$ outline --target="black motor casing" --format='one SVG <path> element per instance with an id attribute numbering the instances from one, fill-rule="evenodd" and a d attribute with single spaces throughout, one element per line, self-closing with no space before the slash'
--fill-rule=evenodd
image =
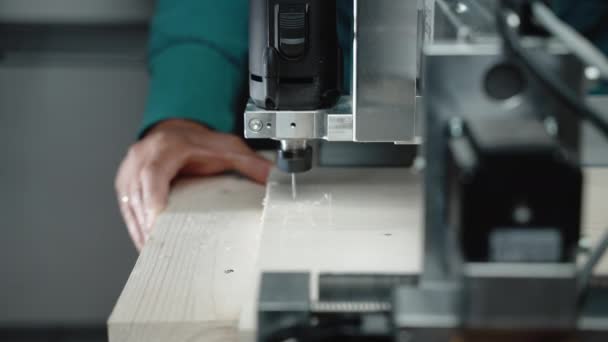
<path id="1" fill-rule="evenodd" d="M 492 255 L 507 255 L 510 259 L 502 262 L 572 262 L 576 260 L 581 227 L 583 177 L 581 169 L 574 157 L 546 132 L 544 126 L 534 118 L 513 116 L 505 118 L 477 117 L 468 121 L 462 137 L 451 140 L 447 148 L 449 155 L 446 167 L 447 180 L 446 184 L 448 225 L 456 230 L 464 260 L 470 262 L 498 261 Z M 518 207 L 526 209 L 525 222 L 519 221 L 516 214 Z M 551 235 L 555 235 L 559 238 L 551 242 Z M 505 249 L 505 241 L 509 248 Z"/>
<path id="2" fill-rule="evenodd" d="M 250 96 L 258 107 L 273 110 L 311 110 L 330 107 L 336 102 L 340 94 L 341 70 L 341 56 L 337 35 L 337 13 L 335 0 L 250 0 L 250 39 L 249 44 Z"/>

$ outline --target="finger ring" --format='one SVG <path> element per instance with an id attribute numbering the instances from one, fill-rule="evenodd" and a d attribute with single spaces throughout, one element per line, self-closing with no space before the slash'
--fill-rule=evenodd
<path id="1" fill-rule="evenodd" d="M 120 201 L 123 203 L 128 203 L 129 201 L 129 197 L 125 195 L 124 195 L 120 197 Z"/>

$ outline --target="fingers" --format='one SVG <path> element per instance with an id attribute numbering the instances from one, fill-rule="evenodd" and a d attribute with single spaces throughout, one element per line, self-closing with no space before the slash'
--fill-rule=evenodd
<path id="1" fill-rule="evenodd" d="M 151 171 L 143 171 L 141 179 L 142 183 L 144 208 L 145 222 L 144 230 L 148 236 L 152 229 L 152 227 L 158 215 L 166 206 L 169 193 L 169 185 L 172 177 L 156 176 L 156 173 Z"/>
<path id="2" fill-rule="evenodd" d="M 174 179 L 184 162 L 182 156 L 177 155 L 172 155 L 172 159 L 162 160 L 151 162 L 145 165 L 140 174 L 140 177 L 142 189 L 143 211 L 145 218 L 145 222 L 144 229 L 147 236 L 150 234 L 152 227 L 157 216 L 166 207 L 170 190 L 171 181 Z"/>
<path id="3" fill-rule="evenodd" d="M 144 210 L 141 185 L 138 176 L 131 181 L 129 188 L 129 204 L 132 211 L 134 215 L 138 228 L 140 234 L 146 237 L 144 229 L 146 225 Z"/>
<path id="4" fill-rule="evenodd" d="M 155 218 L 164 207 L 166 203 L 171 181 L 183 163 L 179 150 L 172 149 L 170 143 L 156 139 L 151 139 L 137 144 L 132 147 L 122 163 L 116 178 L 116 191 L 119 198 L 121 213 L 127 225 L 128 231 L 137 248 L 141 249 L 143 245 L 149 238 Z M 123 197 L 128 200 L 124 202 L 120 201 Z"/>
<path id="5" fill-rule="evenodd" d="M 135 202 L 140 201 L 138 194 L 137 196 L 138 191 L 134 191 L 137 187 L 138 181 L 136 176 L 141 162 L 140 153 L 141 149 L 135 144 L 129 150 L 118 171 L 115 182 L 115 188 L 118 199 L 120 210 L 130 236 L 138 251 L 142 248 L 145 241 L 145 238 L 134 207 Z"/>
<path id="6" fill-rule="evenodd" d="M 273 165 L 271 162 L 260 156 L 245 144 L 245 142 L 239 137 L 232 135 L 223 135 L 223 140 L 227 150 L 223 156 L 228 162 L 228 169 L 237 171 L 252 180 L 261 184 L 265 184 L 267 180 Z"/>
<path id="7" fill-rule="evenodd" d="M 237 156 L 232 159 L 232 165 L 235 170 L 254 181 L 261 184 L 266 184 L 268 178 L 273 166 L 271 162 L 263 158 L 256 155 L 251 156 Z"/>
<path id="8" fill-rule="evenodd" d="M 118 172 L 115 185 L 120 204 L 120 209 L 130 235 L 138 249 L 141 249 L 150 235 L 156 217 L 167 205 L 172 180 L 179 174 L 207 176 L 230 170 L 234 170 L 259 183 L 265 183 L 273 166 L 271 162 L 259 156 L 246 145 L 243 140 L 233 135 L 213 132 L 193 123 L 168 122 L 159 124 L 143 139 L 131 147 Z M 122 201 L 123 196 L 126 200 Z"/>
<path id="9" fill-rule="evenodd" d="M 188 160 L 188 166 L 184 169 L 190 174 L 201 175 L 205 176 L 220 173 L 226 171 L 236 171 L 256 182 L 264 185 L 273 167 L 273 163 L 259 156 L 252 150 L 247 147 L 242 140 L 231 137 L 227 142 L 228 151 L 220 152 L 213 152 L 203 149 L 198 149 L 191 151 Z"/>
<path id="10" fill-rule="evenodd" d="M 120 206 L 121 213 L 126 224 L 130 236 L 137 250 L 140 251 L 143 247 L 145 241 L 144 237 L 141 233 L 135 219 L 134 215 L 130 206 L 127 202 L 128 202 L 128 197 L 124 197 L 119 199 L 120 203 L 119 208 Z"/>

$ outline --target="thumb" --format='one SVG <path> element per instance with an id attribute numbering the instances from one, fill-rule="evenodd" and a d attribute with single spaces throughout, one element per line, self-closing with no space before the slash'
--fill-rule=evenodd
<path id="1" fill-rule="evenodd" d="M 177 173 L 181 162 L 174 160 L 164 160 L 163 162 L 155 163 L 151 163 L 145 166 L 140 175 L 140 180 L 143 194 L 145 221 L 145 230 L 149 233 L 156 218 L 166 207 L 169 195 L 171 182 Z"/>

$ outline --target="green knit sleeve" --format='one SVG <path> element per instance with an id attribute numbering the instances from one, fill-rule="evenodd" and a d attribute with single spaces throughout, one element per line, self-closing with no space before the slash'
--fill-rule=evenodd
<path id="1" fill-rule="evenodd" d="M 247 73 L 248 31 L 248 0 L 215 1 L 207 0 L 158 0 L 155 16 L 152 21 L 149 48 L 150 87 L 141 132 L 144 132 L 153 125 L 163 120 L 177 118 L 187 119 L 202 123 L 219 131 L 228 132 L 233 129 L 235 106 Z"/>

